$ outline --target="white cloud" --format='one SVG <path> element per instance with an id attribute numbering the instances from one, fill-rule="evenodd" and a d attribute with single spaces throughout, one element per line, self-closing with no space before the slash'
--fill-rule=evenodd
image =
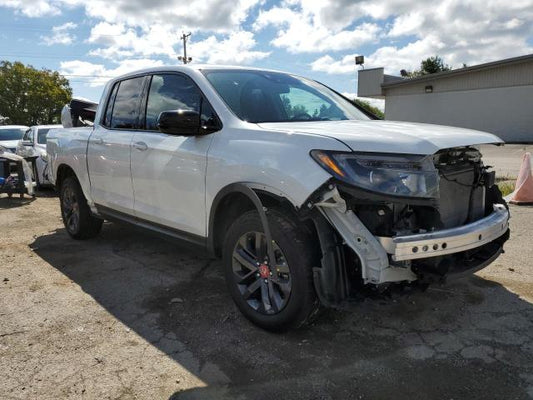
<path id="1" fill-rule="evenodd" d="M 234 1 L 220 0 L 116 0 L 111 2 L 107 0 L 93 0 L 88 2 L 80 0 L 68 0 L 73 3 L 84 6 L 88 16 L 112 23 L 123 23 L 129 26 L 138 26 L 146 29 L 156 25 L 173 25 L 176 29 L 199 30 L 225 32 L 238 28 L 240 23 L 246 18 L 250 9 L 260 2 L 260 0 L 238 0 Z"/>
<path id="2" fill-rule="evenodd" d="M 392 27 L 387 34 L 392 37 L 396 37 L 405 35 L 416 34 L 420 28 L 424 21 L 424 17 L 421 12 L 415 11 L 406 14 L 400 15 L 394 20 Z"/>
<path id="3" fill-rule="evenodd" d="M 72 22 L 68 22 L 62 25 L 53 27 L 52 30 L 52 35 L 46 36 L 41 36 L 41 38 L 46 45 L 50 46 L 56 44 L 61 44 L 66 45 L 70 44 L 75 40 L 76 36 L 71 33 L 70 31 L 76 28 L 78 25 Z"/>
<path id="4" fill-rule="evenodd" d="M 446 55 L 446 44 L 442 42 L 438 36 L 434 35 L 429 35 L 424 38 L 410 43 L 402 47 L 390 46 L 385 46 L 380 48 L 366 58 L 364 63 L 368 67 L 385 67 L 385 72 L 387 73 L 399 75 L 401 69 L 413 70 L 419 68 L 421 60 L 436 54 L 444 56 L 446 62 L 451 63 L 450 57 Z"/>
<path id="5" fill-rule="evenodd" d="M 453 67 L 459 67 L 464 63 L 471 65 L 531 53 L 533 49 L 527 42 L 533 34 L 533 26 L 530 22 L 533 18 L 533 2 L 521 0 L 509 2 L 502 8 L 502 3 L 494 0 L 479 0 L 466 3 L 449 0 L 444 0 L 436 6 L 428 3 L 416 7 L 416 12 L 407 12 L 397 15 L 388 33 L 389 37 L 401 38 L 407 35 L 414 35 L 417 39 L 402 47 L 394 46 L 386 46 L 378 49 L 368 57 L 368 65 L 385 67 L 388 72 L 398 73 L 401 68 L 411 69 L 418 68 L 421 60 L 430 56 L 438 54 Z"/>
<path id="6" fill-rule="evenodd" d="M 262 0 L 237 0 L 233 1 L 221 0 L 116 0 L 112 1 L 100 0 L 0 0 L 0 6 L 12 8 L 17 12 L 29 17 L 38 17 L 61 14 L 62 8 L 84 7 L 87 16 L 111 23 L 124 23 L 130 26 L 148 27 L 161 24 L 172 24 L 180 29 L 195 29 L 220 32 L 228 32 L 239 27 L 240 23 L 246 18 L 251 8 L 258 4 Z"/>
<path id="7" fill-rule="evenodd" d="M 356 54 L 351 55 L 346 55 L 342 59 L 336 60 L 329 55 L 322 56 L 310 64 L 313 71 L 325 72 L 329 74 L 342 74 L 355 73 L 356 67 L 355 62 L 355 58 Z"/>
<path id="8" fill-rule="evenodd" d="M 257 60 L 263 59 L 269 56 L 271 52 L 257 51 L 252 50 L 256 45 L 253 33 L 245 31 L 231 33 L 226 39 L 218 40 L 215 36 L 211 36 L 206 39 L 199 42 L 190 42 L 188 54 L 193 57 L 193 62 L 206 62 L 212 64 L 249 64 Z"/>
<path id="9" fill-rule="evenodd" d="M 181 53 L 181 42 L 179 37 L 183 31 L 193 33 L 187 49 L 196 62 L 249 64 L 273 55 L 274 62 L 281 62 L 276 53 L 259 46 L 253 33 L 261 32 L 261 37 L 272 34 L 268 40 L 274 49 L 284 49 L 293 54 L 309 53 L 317 56 L 310 65 L 313 70 L 339 75 L 355 73 L 353 55 L 365 53 L 367 67 L 385 67 L 387 73 L 398 74 L 401 69 L 418 69 L 421 60 L 437 54 L 453 67 L 459 67 L 464 63 L 471 65 L 533 52 L 533 2 L 529 0 L 514 0 L 503 4 L 498 0 L 441 0 L 437 3 L 412 0 L 280 0 L 274 4 L 261 0 L 189 0 L 114 0 L 0 0 L 0 6 L 11 8 L 17 13 L 29 17 L 54 16 L 76 7 L 84 11 L 89 21 L 96 21 L 86 42 L 92 49 L 89 55 L 103 57 L 106 62 L 120 60 L 176 59 Z M 43 39 L 46 44 L 59 43 L 67 44 L 73 41 L 72 31 L 65 28 L 63 33 L 54 30 Z M 255 22 L 248 19 L 261 6 Z M 246 31 L 250 23 L 253 27 L 251 32 Z M 294 62 L 300 62 L 299 57 L 293 57 Z"/>
<path id="10" fill-rule="evenodd" d="M 267 11 L 261 11 L 253 26 L 255 30 L 260 30 L 270 25 L 279 28 L 277 35 L 271 42 L 275 47 L 286 48 L 289 52 L 294 53 L 334 51 L 355 48 L 364 44 L 376 42 L 381 29 L 376 23 L 363 23 L 349 29 L 342 29 L 342 25 L 335 24 L 331 25 L 324 24 L 317 13 L 317 8 L 307 9 L 302 4 L 302 8 L 275 7 Z"/>
<path id="11" fill-rule="evenodd" d="M 365 55 L 367 67 L 384 67 L 387 73 L 398 74 L 401 69 L 411 70 L 419 68 L 421 60 L 438 54 L 448 64 L 455 68 L 460 67 L 464 63 L 470 65 L 527 54 L 533 52 L 533 47 L 529 44 L 533 35 L 533 3 L 529 0 L 519 0 L 507 3 L 503 8 L 502 3 L 494 0 L 477 0 L 466 3 L 453 0 L 443 0 L 437 4 L 395 0 L 358 1 L 344 0 L 324 0 L 314 12 L 315 18 L 319 18 L 322 24 L 331 27 L 348 26 L 357 22 L 358 18 L 369 17 L 377 19 L 384 28 L 379 34 L 379 46 Z M 318 58 L 311 65 L 314 70 L 335 74 L 345 74 L 353 72 L 353 56 L 336 56 L 330 54 Z M 294 0 L 301 8 L 303 14 L 311 12 L 311 0 Z M 354 53 L 359 50 L 356 46 L 348 49 Z M 389 24 L 385 24 L 384 17 L 393 21 Z"/>
<path id="12" fill-rule="evenodd" d="M 113 60 L 136 57 L 164 56 L 177 61 L 178 56 L 182 54 L 182 42 L 180 38 L 182 33 L 171 26 L 155 25 L 146 29 L 128 27 L 124 24 L 112 24 L 105 22 L 100 22 L 92 28 L 88 43 L 104 45 L 91 51 L 89 54 Z M 197 63 L 202 62 L 222 64 L 247 64 L 269 56 L 270 52 L 253 50 L 257 43 L 252 32 L 239 30 L 226 35 L 212 35 L 202 40 L 194 41 L 195 35 L 191 36 L 187 43 L 188 55 Z"/>
<path id="13" fill-rule="evenodd" d="M 379 25 L 367 23 L 358 26 L 351 30 L 345 30 L 334 33 L 324 27 L 312 25 L 303 20 L 297 20 L 292 23 L 288 29 L 279 31 L 277 37 L 271 42 L 274 46 L 287 49 L 291 53 L 334 51 L 356 48 L 365 44 L 377 41 L 377 36 L 380 31 Z"/>
<path id="14" fill-rule="evenodd" d="M 87 42 L 89 43 L 103 46 L 92 50 L 89 54 L 115 60 L 118 58 L 138 56 L 147 57 L 154 55 L 164 55 L 170 58 L 177 58 L 174 46 L 180 41 L 179 37 L 180 33 L 173 27 L 164 25 L 154 25 L 145 29 L 129 27 L 122 23 L 113 24 L 106 22 L 100 22 L 93 27 Z"/>
<path id="15" fill-rule="evenodd" d="M 59 7 L 54 3 L 50 1 L 46 0 L 0 0 L 0 6 L 12 8 L 17 12 L 27 17 L 34 18 L 46 16 L 52 16 L 61 14 Z"/>
<path id="16" fill-rule="evenodd" d="M 121 62 L 114 68 L 108 68 L 102 64 L 97 64 L 79 60 L 60 62 L 60 73 L 69 79 L 73 79 L 79 81 L 84 81 L 89 87 L 99 87 L 104 85 L 112 78 L 137 70 L 150 67 L 155 67 L 164 65 L 163 61 L 148 59 L 136 59 L 132 60 L 125 60 Z"/>

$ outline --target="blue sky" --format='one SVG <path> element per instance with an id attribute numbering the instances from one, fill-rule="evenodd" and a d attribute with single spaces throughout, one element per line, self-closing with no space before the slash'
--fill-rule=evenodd
<path id="1" fill-rule="evenodd" d="M 343 93 L 355 95 L 357 77 L 354 56 L 361 54 L 366 56 L 366 67 L 385 67 L 388 73 L 399 74 L 400 69 L 416 69 L 422 59 L 438 54 L 453 68 L 533 53 L 533 0 L 514 0 L 505 4 L 494 0 L 420 2 L 413 0 L 286 0 L 282 1 L 240 0 L 230 2 L 226 0 L 151 0 L 93 0 L 89 2 L 78 0 L 0 0 L 0 60 L 20 61 L 38 68 L 58 70 L 70 80 L 75 95 L 98 101 L 104 84 L 110 77 L 148 66 L 180 63 L 176 57 L 182 53 L 181 32 L 193 32 L 187 49 L 196 63 L 239 64 L 289 71 L 316 79 Z"/>

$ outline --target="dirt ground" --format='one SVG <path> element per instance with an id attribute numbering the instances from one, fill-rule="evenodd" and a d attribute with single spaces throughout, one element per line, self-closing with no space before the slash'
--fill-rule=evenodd
<path id="1" fill-rule="evenodd" d="M 504 255 L 488 268 L 467 279 L 399 296 L 355 301 L 343 310 L 328 310 L 308 329 L 281 335 L 267 333 L 251 325 L 238 313 L 225 288 L 220 261 L 210 259 L 203 253 L 138 232 L 125 225 L 106 223 L 100 237 L 89 241 L 71 241 L 61 224 L 57 198 L 49 191 L 32 201 L 0 197 L 0 399 L 450 399 L 524 399 L 533 397 L 533 207 L 512 207 L 512 236 Z"/>

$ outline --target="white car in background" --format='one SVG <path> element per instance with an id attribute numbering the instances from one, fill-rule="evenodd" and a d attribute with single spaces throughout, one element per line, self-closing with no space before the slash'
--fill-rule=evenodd
<path id="1" fill-rule="evenodd" d="M 10 151 L 14 153 L 16 149 L 18 143 L 22 138 L 25 133 L 29 128 L 29 127 L 21 125 L 6 125 L 4 126 L 0 126 L 0 145 L 6 148 Z"/>
<path id="2" fill-rule="evenodd" d="M 50 129 L 58 128 L 62 128 L 62 125 L 36 125 L 26 130 L 21 140 L 19 140 L 16 149 L 16 154 L 28 159 L 29 158 L 34 158 L 33 169 L 34 178 L 37 189 L 51 184 L 48 178 L 48 165 L 46 147 L 46 141 L 47 135 Z"/>

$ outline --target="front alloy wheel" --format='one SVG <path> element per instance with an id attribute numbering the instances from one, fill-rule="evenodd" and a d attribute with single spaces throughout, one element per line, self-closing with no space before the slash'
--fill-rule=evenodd
<path id="1" fill-rule="evenodd" d="M 318 261 L 315 240 L 308 230 L 297 220 L 283 211 L 272 208 L 268 210 L 267 217 L 272 236 L 274 260 L 268 259 L 267 242 L 259 215 L 255 210 L 244 213 L 233 222 L 227 231 L 222 250 L 225 276 L 229 291 L 236 305 L 246 318 L 262 328 L 273 331 L 284 331 L 301 326 L 313 315 L 319 305 L 314 288 L 312 270 Z"/>
<path id="2" fill-rule="evenodd" d="M 275 263 L 270 263 L 268 259 L 266 237 L 263 232 L 248 232 L 240 237 L 234 249 L 232 264 L 235 282 L 243 298 L 251 308 L 260 313 L 270 315 L 280 312 L 286 305 L 291 294 L 291 276 L 289 266 L 283 253 L 277 244 L 273 243 L 275 259 Z"/>

